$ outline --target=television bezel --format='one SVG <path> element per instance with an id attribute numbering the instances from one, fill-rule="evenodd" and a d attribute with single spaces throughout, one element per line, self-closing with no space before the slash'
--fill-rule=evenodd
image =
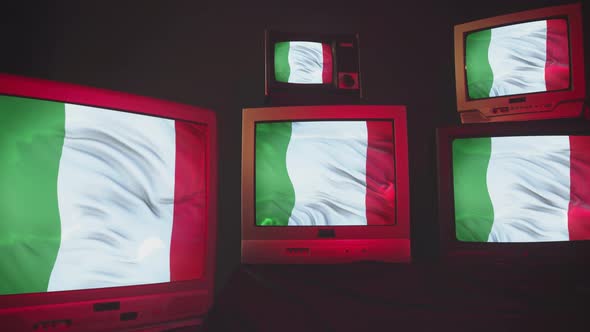
<path id="1" fill-rule="evenodd" d="M 287 32 L 275 30 L 264 30 L 265 64 L 265 97 L 272 100 L 273 95 L 277 97 L 293 95 L 297 96 L 314 95 L 321 97 L 323 94 L 327 99 L 330 96 L 350 96 L 362 99 L 362 78 L 360 58 L 360 39 L 358 33 L 340 34 L 313 33 L 305 32 Z M 276 81 L 274 73 L 274 47 L 275 43 L 284 41 L 306 41 L 324 43 L 330 45 L 332 50 L 333 78 L 332 83 L 328 84 L 296 84 Z M 353 43 L 352 47 L 356 50 L 356 57 L 358 68 L 358 89 L 350 89 L 338 88 L 338 53 L 336 50 L 336 44 L 341 42 Z"/>
<path id="2" fill-rule="evenodd" d="M 454 30 L 454 52 L 457 107 L 462 123 L 481 122 L 524 121 L 528 120 L 573 117 L 581 116 L 586 95 L 584 61 L 584 47 L 582 25 L 581 3 L 555 6 L 524 11 L 492 17 L 461 24 L 455 25 Z M 477 99 L 472 99 L 468 97 L 465 63 L 465 43 L 466 35 L 472 32 L 529 21 L 542 20 L 552 18 L 565 18 L 568 22 L 570 57 L 570 87 L 566 90 L 547 91 L 512 95 Z"/>
<path id="3" fill-rule="evenodd" d="M 194 319 L 205 314 L 213 302 L 215 263 L 217 216 L 217 127 L 215 113 L 209 110 L 188 105 L 119 92 L 53 81 L 0 73 L 0 95 L 4 95 L 69 103 L 158 117 L 192 122 L 206 125 L 208 134 L 207 150 L 208 162 L 206 171 L 207 181 L 207 194 L 206 249 L 203 275 L 200 279 L 149 284 L 62 291 L 4 295 L 0 295 L 0 321 L 7 315 L 25 315 L 18 318 L 32 324 L 34 319 L 47 319 L 48 315 L 59 313 L 59 316 L 68 317 L 68 313 L 58 310 L 72 310 L 71 318 L 97 323 L 96 318 L 89 318 L 93 304 L 105 302 L 120 302 L 121 307 L 135 312 L 134 307 L 153 311 L 152 316 L 142 314 L 137 320 L 121 321 L 117 320 L 113 322 L 106 320 L 95 326 L 91 324 L 77 328 L 86 331 L 98 329 L 129 328 L 145 324 L 154 324 L 181 318 Z M 162 308 L 171 304 L 175 306 L 168 316 L 162 312 Z M 70 331 L 78 330 L 70 325 Z M 105 313 L 96 312 L 106 318 Z M 115 310 L 117 317 L 121 311 Z M 194 313 L 187 316 L 188 311 Z M 81 312 L 78 307 L 84 307 Z M 80 323 L 75 321 L 71 324 Z"/>
<path id="4" fill-rule="evenodd" d="M 470 262 L 506 262 L 517 261 L 523 263 L 576 263 L 583 262 L 590 258 L 590 240 L 580 241 L 532 242 L 527 243 L 517 242 L 463 242 L 456 239 L 455 224 L 452 155 L 452 140 L 460 138 L 506 136 L 549 135 L 590 135 L 590 123 L 580 122 L 573 119 L 531 121 L 524 126 L 519 122 L 503 123 L 472 124 L 455 127 L 437 128 L 436 137 L 437 155 L 438 201 L 438 217 L 440 234 L 441 254 L 443 260 Z"/>
<path id="5" fill-rule="evenodd" d="M 322 242 L 329 246 L 331 242 L 336 246 L 337 240 L 345 240 L 351 243 L 357 240 L 393 241 L 400 240 L 400 248 L 407 246 L 407 257 L 403 256 L 403 261 L 409 261 L 410 221 L 408 160 L 406 106 L 366 105 L 331 105 L 327 106 L 304 106 L 249 108 L 243 109 L 242 129 L 242 262 L 263 262 L 266 258 L 279 263 L 281 260 L 259 257 L 261 252 L 250 247 L 249 241 L 269 241 L 269 248 L 278 248 L 281 241 L 291 241 L 301 246 L 312 246 Z M 255 226 L 255 124 L 259 122 L 280 121 L 302 121 L 325 120 L 341 121 L 352 120 L 373 120 L 393 120 L 394 132 L 396 187 L 396 225 L 350 226 L 304 226 L 300 227 L 290 226 Z M 319 233 L 333 230 L 334 234 L 332 238 L 322 238 Z M 331 263 L 331 259 L 321 260 L 317 262 Z M 291 262 L 287 257 L 283 262 Z M 269 253 L 269 257 L 277 254 Z M 300 260 L 305 263 L 305 257 Z M 276 246 L 270 245 L 274 241 Z M 294 257 L 293 262 L 299 259 Z"/>

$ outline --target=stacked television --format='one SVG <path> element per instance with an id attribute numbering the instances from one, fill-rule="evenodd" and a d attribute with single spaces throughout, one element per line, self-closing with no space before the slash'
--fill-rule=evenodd
<path id="1" fill-rule="evenodd" d="M 216 120 L 213 112 L 195 107 L 105 90 L 2 74 L 0 78 L 0 113 L 2 117 L 0 135 L 0 253 L 0 320 L 3 329 L 13 331 L 52 329 L 74 331 L 128 330 L 189 325 L 198 325 L 212 303 L 213 295 L 216 216 Z"/>
<path id="2" fill-rule="evenodd" d="M 266 97 L 271 107 L 243 109 L 242 134 L 242 263 L 340 263 L 367 260 L 410 262 L 409 191 L 406 114 L 404 106 L 380 106 L 358 105 L 362 94 L 359 55 L 359 34 L 329 35 L 267 31 L 265 36 L 266 48 Z"/>
<path id="3" fill-rule="evenodd" d="M 439 185 L 439 213 L 443 257 L 453 260 L 468 261 L 573 262 L 584 262 L 590 255 L 590 188 L 587 184 L 590 173 L 590 126 L 583 116 L 586 95 L 581 15 L 581 5 L 575 4 L 533 10 L 495 17 L 455 26 L 455 67 L 458 110 L 463 127 L 441 128 L 437 132 Z"/>
<path id="4" fill-rule="evenodd" d="M 276 106 L 284 106 L 322 104 L 335 104 L 358 103 L 362 95 L 362 82 L 360 68 L 360 58 L 359 35 L 355 33 L 345 34 L 326 34 L 285 32 L 268 29 L 265 33 L 265 57 L 266 61 L 265 94 L 268 104 Z"/>

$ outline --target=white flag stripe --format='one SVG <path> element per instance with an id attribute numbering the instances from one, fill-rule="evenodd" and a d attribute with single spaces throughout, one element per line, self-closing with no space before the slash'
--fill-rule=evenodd
<path id="1" fill-rule="evenodd" d="M 547 22 L 543 20 L 506 26 L 492 29 L 490 45 L 488 51 L 488 58 L 494 76 L 490 96 L 498 96 L 537 92 L 546 90 L 545 78 Z"/>
<path id="2" fill-rule="evenodd" d="M 494 211 L 494 220 L 488 242 L 569 241 L 568 224 L 568 209 L 570 198 L 570 153 L 568 136 L 532 136 L 530 137 L 492 137 L 491 155 L 487 175 L 487 184 Z"/>
<path id="3" fill-rule="evenodd" d="M 164 282 L 170 281 L 170 245 L 173 217 L 175 162 L 175 125 L 173 120 L 164 119 L 75 105 L 66 104 L 65 139 L 59 168 L 58 183 L 58 200 L 62 231 L 61 244 L 49 283 L 48 291 L 94 288 Z"/>
<path id="4" fill-rule="evenodd" d="M 295 204 L 288 225 L 367 225 L 365 200 L 366 194 L 366 163 L 368 138 L 366 122 L 358 121 L 339 121 L 329 122 L 293 122 L 292 127 L 292 134 L 287 150 L 287 170 L 295 191 Z"/>
<path id="5" fill-rule="evenodd" d="M 288 58 L 290 69 L 289 83 L 322 84 L 323 62 L 323 48 L 321 43 L 313 42 L 300 42 L 294 41 L 290 43 Z"/>

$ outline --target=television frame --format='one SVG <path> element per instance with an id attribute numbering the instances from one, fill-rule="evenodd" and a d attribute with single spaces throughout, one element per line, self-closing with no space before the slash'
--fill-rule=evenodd
<path id="1" fill-rule="evenodd" d="M 438 200 L 438 216 L 442 259 L 446 261 L 465 262 L 501 263 L 512 262 L 536 264 L 546 264 L 585 263 L 590 257 L 590 240 L 580 241 L 532 242 L 525 243 L 519 242 L 463 242 L 456 239 L 455 224 L 452 155 L 452 141 L 456 138 L 513 136 L 562 135 L 590 135 L 590 123 L 582 122 L 572 119 L 533 121 L 525 126 L 519 122 L 505 123 L 472 124 L 459 127 L 451 127 L 437 128 L 436 134 L 437 156 Z"/>
<path id="2" fill-rule="evenodd" d="M 407 262 L 411 261 L 410 246 L 410 220 L 407 127 L 405 106 L 364 105 L 331 106 L 308 106 L 249 108 L 243 109 L 242 136 L 242 248 L 241 255 L 242 263 L 252 264 L 269 263 L 277 264 L 284 263 L 341 263 L 365 260 L 374 260 L 392 262 Z M 328 120 L 336 121 L 345 120 L 392 120 L 394 127 L 396 190 L 396 225 L 383 226 L 280 226 L 255 226 L 255 122 L 284 121 L 299 121 Z"/>
<path id="3" fill-rule="evenodd" d="M 25 77 L 1 73 L 0 78 L 0 94 L 83 105 L 113 110 L 205 124 L 208 132 L 207 153 L 208 159 L 206 171 L 207 183 L 207 197 L 206 248 L 203 278 L 196 280 L 190 280 L 161 283 L 76 290 L 4 295 L 0 295 L 0 324 L 9 330 L 34 330 L 42 328 L 65 328 L 69 331 L 101 331 L 106 330 L 133 331 L 139 329 L 158 331 L 173 327 L 198 325 L 212 304 L 214 286 L 217 215 L 217 128 L 215 112 L 201 108 L 147 97 L 53 81 Z"/>
<path id="4" fill-rule="evenodd" d="M 360 41 L 358 33 L 342 34 L 331 34 L 296 32 L 285 32 L 273 30 L 264 30 L 265 63 L 265 96 L 267 103 L 274 105 L 293 105 L 321 103 L 357 103 L 363 98 L 362 77 L 360 59 Z M 332 50 L 333 76 L 332 84 L 302 84 L 279 82 L 275 80 L 274 69 L 274 44 L 283 41 L 306 41 L 330 44 Z M 356 50 L 356 56 L 358 71 L 356 81 L 358 89 L 339 87 L 340 76 L 349 72 L 338 72 L 339 57 L 337 49 L 341 43 Z"/>
<path id="5" fill-rule="evenodd" d="M 581 117 L 586 96 L 584 58 L 581 3 L 542 8 L 487 18 L 454 26 L 454 50 L 457 108 L 462 123 L 475 123 L 509 121 L 523 121 L 541 119 Z M 523 22 L 541 20 L 551 18 L 566 18 L 568 22 L 570 57 L 570 86 L 568 90 L 547 91 L 521 94 L 477 99 L 470 99 L 467 94 L 465 62 L 465 39 L 467 34 L 476 31 Z"/>

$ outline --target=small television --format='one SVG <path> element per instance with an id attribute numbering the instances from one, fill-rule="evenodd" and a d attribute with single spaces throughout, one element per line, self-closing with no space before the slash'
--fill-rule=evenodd
<path id="1" fill-rule="evenodd" d="M 455 68 L 457 107 L 462 123 L 473 123 L 580 117 L 583 111 L 586 96 L 581 9 L 581 4 L 572 4 L 532 10 L 488 18 L 454 26 L 455 55 Z"/>
<path id="2" fill-rule="evenodd" d="M 322 263 L 341 263 L 366 260 L 394 262 L 410 262 L 410 234 L 407 135 L 405 106 L 331 105 L 256 108 L 244 109 L 242 127 L 242 262 L 250 264 L 267 263 L 277 264 Z"/>
<path id="3" fill-rule="evenodd" d="M 301 104 L 314 105 L 314 103 L 358 103 L 362 95 L 359 55 L 359 34 L 322 34 L 265 30 L 265 95 L 269 103 L 273 105 L 296 105 Z"/>
<path id="4" fill-rule="evenodd" d="M 441 128 L 437 130 L 439 219 L 443 258 L 453 261 L 507 262 L 518 260 L 522 262 L 547 263 L 587 262 L 590 257 L 590 187 L 587 182 L 590 177 L 590 124 L 563 119 L 557 120 L 536 121 L 525 126 L 518 123 L 471 124 L 460 127 Z"/>
<path id="5" fill-rule="evenodd" d="M 0 74 L 0 238 L 0 326 L 7 331 L 129 331 L 141 328 L 157 331 L 176 326 L 198 325 L 212 303 L 213 295 L 216 218 L 216 185 L 217 163 L 215 114 L 206 109 L 118 92 L 5 74 Z"/>

